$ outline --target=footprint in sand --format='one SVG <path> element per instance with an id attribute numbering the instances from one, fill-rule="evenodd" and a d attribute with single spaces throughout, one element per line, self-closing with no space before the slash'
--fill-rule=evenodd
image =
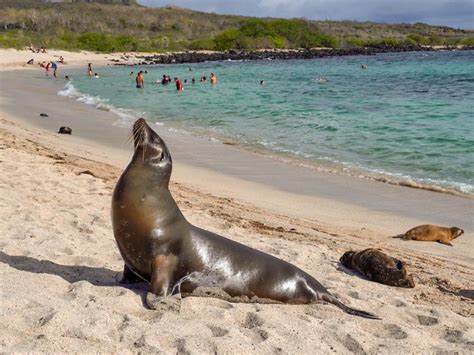
<path id="1" fill-rule="evenodd" d="M 398 326 L 399 325 L 393 324 L 385 324 L 383 327 L 385 331 L 381 333 L 385 333 L 385 336 L 395 339 L 399 340 L 406 339 L 409 335 Z"/>
<path id="2" fill-rule="evenodd" d="M 248 329 L 251 329 L 262 326 L 264 322 L 263 321 L 256 313 L 254 313 L 248 312 L 244 323 L 243 326 Z"/>
<path id="3" fill-rule="evenodd" d="M 226 335 L 229 331 L 225 329 L 215 326 L 211 325 L 207 325 L 207 327 L 211 330 L 213 338 L 214 337 L 222 337 Z"/>
<path id="4" fill-rule="evenodd" d="M 420 325 L 427 326 L 432 326 L 439 323 L 439 319 L 434 317 L 422 315 L 417 315 L 418 321 Z"/>
<path id="5" fill-rule="evenodd" d="M 463 332 L 460 330 L 449 328 L 447 329 L 446 329 L 443 337 L 447 342 L 452 343 L 459 343 L 463 342 Z"/>
<path id="6" fill-rule="evenodd" d="M 361 344 L 349 334 L 346 334 L 345 338 L 340 339 L 341 344 L 353 354 L 361 355 L 366 354 L 366 353 Z"/>

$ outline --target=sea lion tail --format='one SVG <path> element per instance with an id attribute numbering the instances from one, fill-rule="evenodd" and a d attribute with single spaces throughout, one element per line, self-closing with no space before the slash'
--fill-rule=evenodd
<path id="1" fill-rule="evenodd" d="M 347 306 L 338 300 L 333 296 L 329 294 L 324 294 L 323 296 L 322 294 L 322 299 L 327 302 L 331 303 L 335 305 L 341 309 L 346 313 L 357 316 L 370 319 L 378 320 L 382 319 L 377 316 L 371 313 L 365 311 L 352 308 Z"/>

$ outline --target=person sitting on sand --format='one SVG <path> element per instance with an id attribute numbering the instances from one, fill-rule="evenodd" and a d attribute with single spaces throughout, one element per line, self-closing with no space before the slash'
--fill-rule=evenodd
<path id="1" fill-rule="evenodd" d="M 211 72 L 210 79 L 210 83 L 213 85 L 217 84 L 217 77 L 212 73 Z"/>
<path id="2" fill-rule="evenodd" d="M 32 65 L 34 64 L 34 59 L 30 59 L 27 63 L 27 64 Z"/>
<path id="3" fill-rule="evenodd" d="M 176 83 L 176 90 L 179 91 L 184 91 L 184 90 L 181 80 L 179 78 L 175 77 L 174 80 Z"/>
<path id="4" fill-rule="evenodd" d="M 136 88 L 144 88 L 144 76 L 143 71 L 139 71 L 136 78 Z"/>
<path id="5" fill-rule="evenodd" d="M 41 47 L 41 53 L 47 53 L 47 51 L 45 47 Z"/>
<path id="6" fill-rule="evenodd" d="M 59 63 L 64 64 L 64 58 L 65 57 L 61 56 L 59 58 Z"/>

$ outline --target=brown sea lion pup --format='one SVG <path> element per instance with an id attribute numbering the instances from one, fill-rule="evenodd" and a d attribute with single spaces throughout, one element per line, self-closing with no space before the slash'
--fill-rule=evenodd
<path id="1" fill-rule="evenodd" d="M 453 246 L 450 241 L 458 237 L 464 233 L 464 230 L 457 227 L 444 227 L 435 225 L 431 225 L 427 224 L 418 226 L 411 229 L 402 235 L 395 236 L 392 238 L 399 238 L 408 240 L 427 241 L 435 241 L 446 245 Z"/>
<path id="2" fill-rule="evenodd" d="M 148 125 L 144 119 L 138 119 L 133 126 L 134 154 L 130 162 L 117 183 L 112 198 L 112 225 L 119 250 L 125 263 L 122 282 L 131 283 L 140 280 L 150 282 L 150 291 L 146 298 L 149 308 L 155 308 L 157 297 L 159 303 L 166 302 L 168 296 L 175 294 L 187 295 L 204 288 L 212 288 L 221 290 L 231 297 L 252 300 L 264 299 L 289 304 L 306 304 L 325 301 L 333 304 L 350 314 L 373 319 L 378 319 L 374 314 L 348 307 L 331 295 L 315 278 L 293 265 L 270 255 L 190 224 L 184 217 L 169 190 L 169 184 L 172 168 L 172 161 L 170 153 L 165 143 Z"/>
<path id="3" fill-rule="evenodd" d="M 354 251 L 348 251 L 340 258 L 340 262 L 346 267 L 357 271 L 368 279 L 376 282 L 391 286 L 413 288 L 415 285 L 412 275 L 408 273 L 403 262 L 387 255 L 379 250 L 370 248 L 358 252 Z"/>

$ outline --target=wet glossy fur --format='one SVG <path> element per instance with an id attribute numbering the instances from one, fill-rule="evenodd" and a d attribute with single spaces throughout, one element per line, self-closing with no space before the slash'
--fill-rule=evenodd
<path id="1" fill-rule="evenodd" d="M 185 219 L 175 202 L 168 188 L 172 165 L 171 155 L 164 142 L 146 123 L 144 119 L 139 119 L 133 127 L 134 156 L 117 183 L 112 200 L 112 220 L 115 237 L 121 254 L 125 262 L 123 282 L 133 282 L 142 279 L 150 282 L 150 293 L 164 297 L 178 292 L 189 293 L 198 287 L 212 287 L 221 289 L 233 297 L 245 296 L 250 298 L 257 297 L 285 303 L 301 304 L 323 301 L 333 303 L 348 313 L 368 318 L 377 318 L 372 314 L 347 307 L 330 294 L 316 279 L 294 266 L 272 256 L 192 225 Z"/>

